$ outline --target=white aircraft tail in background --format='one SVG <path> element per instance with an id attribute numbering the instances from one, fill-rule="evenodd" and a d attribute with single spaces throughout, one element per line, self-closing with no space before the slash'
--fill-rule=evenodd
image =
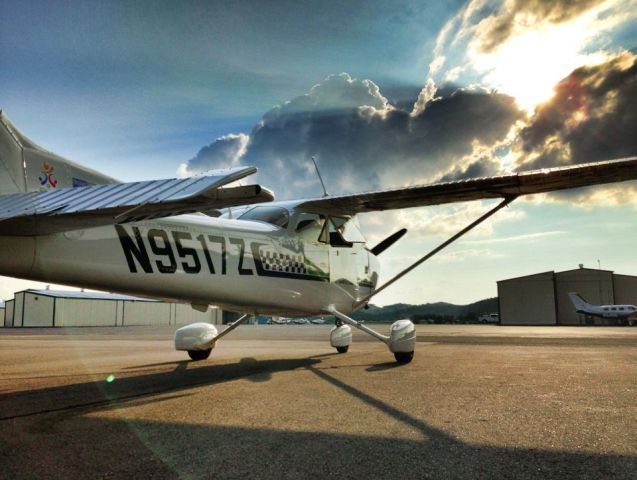
<path id="1" fill-rule="evenodd" d="M 592 305 L 582 298 L 582 296 L 575 292 L 569 292 L 568 294 L 576 310 L 576 312 L 596 317 L 614 319 L 627 319 L 630 317 L 637 317 L 637 307 L 633 305 L 621 305 L 617 304 L 609 305 Z"/>

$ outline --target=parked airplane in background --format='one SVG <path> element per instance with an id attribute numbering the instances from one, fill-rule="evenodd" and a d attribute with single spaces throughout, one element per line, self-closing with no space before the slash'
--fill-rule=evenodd
<path id="1" fill-rule="evenodd" d="M 592 305 L 585 301 L 582 296 L 575 292 L 569 292 L 568 294 L 576 310 L 576 312 L 596 317 L 608 319 L 624 320 L 632 324 L 632 321 L 637 320 L 637 307 L 633 305 Z"/>
<path id="2" fill-rule="evenodd" d="M 211 324 L 200 323 L 183 327 L 175 332 L 175 348 L 187 351 L 192 359 L 207 359 L 216 342 L 252 315 L 295 317 L 334 315 L 337 321 L 330 334 L 330 344 L 342 353 L 348 350 L 352 337 L 350 325 L 386 343 L 398 362 L 409 362 L 413 357 L 416 340 L 415 326 L 408 320 L 400 320 L 391 325 L 389 336 L 381 334 L 348 316 L 368 304 L 371 298 L 522 195 L 637 179 L 637 157 L 626 159 L 421 186 L 414 186 L 382 191 L 276 202 L 271 191 L 259 185 L 239 185 L 235 182 L 256 172 L 256 168 L 242 166 L 190 178 L 123 183 L 41 149 L 18 131 L 0 111 L 0 274 L 46 282 L 58 283 L 190 303 L 196 309 L 206 310 L 211 304 L 245 314 L 219 334 Z M 398 230 L 374 247 L 368 247 L 355 219 L 358 213 L 495 198 L 503 201 L 384 284 L 379 285 L 379 256 L 405 234 L 407 229 Z M 237 218 L 230 218 L 222 208 L 252 205 Z"/>

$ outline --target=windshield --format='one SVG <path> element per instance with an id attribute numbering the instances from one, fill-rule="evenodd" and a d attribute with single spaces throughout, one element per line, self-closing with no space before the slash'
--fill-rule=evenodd
<path id="1" fill-rule="evenodd" d="M 257 206 L 238 217 L 241 220 L 255 220 L 271 224 L 283 228 L 287 227 L 289 220 L 289 214 L 286 208 L 270 206 Z"/>

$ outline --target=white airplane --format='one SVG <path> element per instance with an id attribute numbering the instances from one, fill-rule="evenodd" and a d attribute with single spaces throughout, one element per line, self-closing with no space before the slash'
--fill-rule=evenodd
<path id="1" fill-rule="evenodd" d="M 381 334 L 348 316 L 368 304 L 370 299 L 521 195 L 637 179 L 637 157 L 499 176 L 373 192 L 276 202 L 271 191 L 259 185 L 237 186 L 234 182 L 255 173 L 255 167 L 237 167 L 191 178 L 122 183 L 41 149 L 18 131 L 0 111 L 0 274 L 51 283 L 58 283 L 190 303 L 195 308 L 203 310 L 212 305 L 245 314 L 219 334 L 214 326 L 200 322 L 175 331 L 175 349 L 187 351 L 192 359 L 207 359 L 216 342 L 252 315 L 294 317 L 333 315 L 338 320 L 330 335 L 330 344 L 340 352 L 347 352 L 352 338 L 351 327 L 356 327 L 386 344 L 398 362 L 407 363 L 413 359 L 416 340 L 415 326 L 408 320 L 400 320 L 391 325 L 389 336 Z M 384 284 L 379 285 L 379 256 L 405 234 L 403 228 L 373 247 L 368 247 L 355 219 L 359 213 L 491 198 L 501 198 L 502 202 Z M 237 218 L 222 214 L 220 208 L 253 205 Z"/>
<path id="2" fill-rule="evenodd" d="M 624 320 L 634 319 L 637 318 L 637 307 L 633 305 L 621 305 L 617 304 L 609 305 L 592 305 L 585 301 L 582 296 L 575 292 L 569 292 L 568 295 L 576 310 L 576 312 L 596 317 L 611 319 Z"/>

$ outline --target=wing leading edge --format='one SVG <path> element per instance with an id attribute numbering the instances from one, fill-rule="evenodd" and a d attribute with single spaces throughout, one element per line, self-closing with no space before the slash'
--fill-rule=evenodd
<path id="1" fill-rule="evenodd" d="M 102 185 L 48 190 L 43 192 L 22 193 L 0 196 L 0 231 L 2 235 L 41 235 L 105 225 L 150 219 L 249 204 L 271 201 L 275 198 L 270 191 L 259 185 L 225 187 L 223 186 L 257 172 L 255 167 L 237 167 L 232 169 L 212 171 L 204 176 L 186 178 Z"/>
<path id="2" fill-rule="evenodd" d="M 342 215 L 385 210 L 434 205 L 483 199 L 515 197 L 523 195 L 549 192 L 608 183 L 637 180 L 637 156 L 629 158 L 554 168 L 550 168 L 494 177 L 470 179 L 459 181 L 356 194 L 340 195 L 307 200 L 299 203 L 298 208 L 305 211 L 335 215 Z"/>

